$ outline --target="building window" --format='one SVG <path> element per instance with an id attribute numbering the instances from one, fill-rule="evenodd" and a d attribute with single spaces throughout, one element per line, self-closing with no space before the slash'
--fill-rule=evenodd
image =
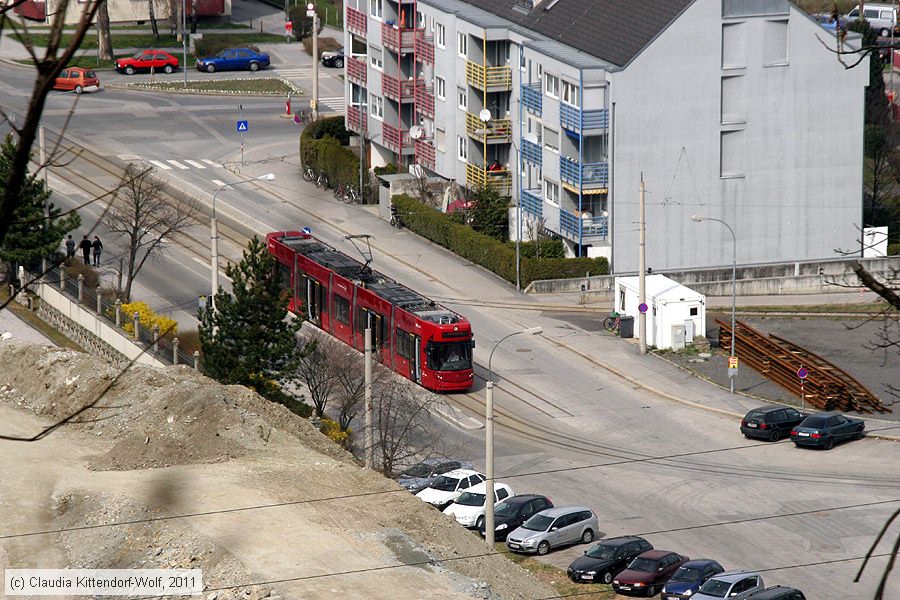
<path id="1" fill-rule="evenodd" d="M 435 41 L 437 47 L 442 48 L 446 48 L 446 30 L 443 24 L 438 23 L 436 24 Z"/>
<path id="2" fill-rule="evenodd" d="M 383 120 L 383 112 L 384 102 L 382 97 L 370 94 L 369 99 L 370 115 L 375 118 L 379 120 Z"/>
<path id="3" fill-rule="evenodd" d="M 435 92 L 437 97 L 441 100 L 446 100 L 446 80 L 441 77 L 435 77 Z"/>
<path id="4" fill-rule="evenodd" d="M 461 136 L 457 136 L 457 158 L 463 162 L 467 162 L 467 139 Z"/>
<path id="5" fill-rule="evenodd" d="M 561 100 L 566 103 L 575 106 L 579 106 L 578 95 L 578 86 L 567 81 L 562 81 L 562 91 Z"/>
<path id="6" fill-rule="evenodd" d="M 426 19 L 425 21 L 425 16 L 421 11 L 417 10 L 416 13 L 416 28 L 425 30 Z"/>
<path id="7" fill-rule="evenodd" d="M 744 177 L 744 166 L 745 162 L 744 145 L 745 138 L 743 130 L 721 131 L 720 144 L 720 178 L 737 178 Z"/>
<path id="8" fill-rule="evenodd" d="M 369 0 L 369 11 L 371 16 L 376 19 L 380 20 L 382 17 L 382 0 Z"/>
<path id="9" fill-rule="evenodd" d="M 462 110 L 467 110 L 467 90 L 462 87 L 457 87 L 458 108 Z"/>
<path id="10" fill-rule="evenodd" d="M 379 71 L 383 71 L 383 49 L 374 47 L 375 46 L 369 46 L 369 60 L 372 67 L 373 68 Z"/>
<path id="11" fill-rule="evenodd" d="M 520 71 L 525 72 L 527 72 L 527 61 L 524 54 L 520 48 Z"/>
<path id="12" fill-rule="evenodd" d="M 462 32 L 457 32 L 457 51 L 459 56 L 463 58 L 467 58 L 467 34 Z"/>
<path id="13" fill-rule="evenodd" d="M 442 152 L 446 152 L 446 129 L 439 127 L 435 127 L 435 146 L 438 151 Z"/>
<path id="14" fill-rule="evenodd" d="M 765 21 L 764 30 L 764 42 L 763 46 L 765 66 L 783 66 L 788 64 L 788 20 L 773 20 L 771 21 Z"/>
<path id="15" fill-rule="evenodd" d="M 554 75 L 546 74 L 544 78 L 545 84 L 545 91 L 548 96 L 554 98 L 559 99 L 559 78 Z"/>
<path id="16" fill-rule="evenodd" d="M 337 321 L 345 325 L 350 325 L 350 304 L 349 300 L 335 293 L 334 298 L 334 305 L 335 317 Z"/>
<path id="17" fill-rule="evenodd" d="M 559 206 L 559 194 L 560 192 L 558 184 L 545 179 L 544 182 L 544 199 L 550 204 L 557 207 Z"/>
<path id="18" fill-rule="evenodd" d="M 559 132 L 544 125 L 543 132 L 544 147 L 549 150 L 558 154 L 559 152 Z"/>

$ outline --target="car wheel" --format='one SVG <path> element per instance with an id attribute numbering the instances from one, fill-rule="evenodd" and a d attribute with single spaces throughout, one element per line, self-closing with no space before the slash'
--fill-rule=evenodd
<path id="1" fill-rule="evenodd" d="M 780 435 L 777 429 L 773 429 L 769 436 L 769 440 L 772 442 L 775 442 L 779 440 L 781 436 Z"/>
<path id="2" fill-rule="evenodd" d="M 83 87 L 80 85 L 76 85 L 74 89 L 75 93 L 78 94 L 82 94 L 83 92 Z"/>
<path id="3" fill-rule="evenodd" d="M 594 532 L 590 529 L 588 529 L 583 532 L 581 539 L 582 543 L 587 544 L 592 541 L 594 537 Z"/>
<path id="4" fill-rule="evenodd" d="M 125 70 L 125 74 L 128 75 L 132 75 L 136 72 L 135 71 L 134 67 L 129 65 L 130 66 L 126 66 Z"/>
<path id="5" fill-rule="evenodd" d="M 485 520 L 483 516 L 480 516 L 476 521 L 475 525 L 475 529 L 479 530 L 483 527 L 484 523 Z"/>
<path id="6" fill-rule="evenodd" d="M 824 447 L 825 450 L 829 450 L 833 448 L 834 444 L 834 438 L 832 437 L 825 442 Z"/>
<path id="7" fill-rule="evenodd" d="M 859 429 L 854 436 L 855 437 L 853 438 L 858 440 L 863 438 L 864 436 L 864 429 Z"/>
<path id="8" fill-rule="evenodd" d="M 609 584 L 613 581 L 613 576 L 611 572 L 605 572 L 603 576 L 602 580 L 605 584 Z"/>
<path id="9" fill-rule="evenodd" d="M 550 549 L 550 545 L 547 541 L 543 541 L 539 543 L 537 549 L 537 553 L 542 556 L 547 554 Z"/>
<path id="10" fill-rule="evenodd" d="M 880 31 L 880 36 L 883 37 L 889 37 L 890 35 L 890 31 L 887 29 L 885 28 Z"/>
<path id="11" fill-rule="evenodd" d="M 206 69 L 208 73 L 214 73 L 216 69 L 215 65 L 211 64 L 207 65 Z"/>
<path id="12" fill-rule="evenodd" d="M 657 590 L 655 586 L 652 585 L 648 587 L 647 591 L 647 595 L 648 597 L 652 597 L 656 595 L 657 594 Z"/>
<path id="13" fill-rule="evenodd" d="M 171 64 L 166 64 L 164 68 L 164 72 L 167 74 L 170 74 L 174 72 L 174 66 Z"/>
<path id="14" fill-rule="evenodd" d="M 256 62 L 251 62 L 249 65 L 249 70 L 254 72 L 259 70 L 259 64 Z"/>
<path id="15" fill-rule="evenodd" d="M 342 58 L 337 58 L 334 62 L 334 67 L 339 68 L 343 68 L 344 64 L 344 62 Z"/>

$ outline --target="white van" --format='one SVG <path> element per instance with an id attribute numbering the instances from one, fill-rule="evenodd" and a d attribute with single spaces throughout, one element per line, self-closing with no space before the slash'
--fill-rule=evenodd
<path id="1" fill-rule="evenodd" d="M 878 32 L 881 37 L 890 37 L 892 29 L 897 26 L 897 13 L 895 7 L 889 4 L 864 3 L 864 17 L 868 22 L 872 29 Z M 855 21 L 859 19 L 859 5 L 858 5 L 844 17 L 845 21 Z"/>

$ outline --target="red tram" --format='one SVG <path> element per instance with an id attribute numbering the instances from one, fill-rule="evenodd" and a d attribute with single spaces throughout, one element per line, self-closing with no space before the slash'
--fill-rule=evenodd
<path id="1" fill-rule="evenodd" d="M 276 259 L 283 283 L 290 291 L 289 310 L 304 317 L 324 331 L 359 350 L 364 350 L 364 332 L 367 327 L 372 330 L 372 343 L 383 365 L 433 391 L 461 391 L 469 389 L 473 382 L 472 349 L 474 344 L 470 324 L 463 317 L 398 283 L 305 233 L 295 231 L 267 233 L 267 250 Z"/>

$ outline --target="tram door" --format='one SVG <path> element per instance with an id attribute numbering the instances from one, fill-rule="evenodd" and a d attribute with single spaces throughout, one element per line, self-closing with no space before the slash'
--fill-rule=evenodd
<path id="1" fill-rule="evenodd" d="M 410 366 L 413 376 L 413 380 L 418 383 L 421 382 L 421 340 L 419 336 L 413 336 L 414 340 L 414 364 Z"/>
<path id="2" fill-rule="evenodd" d="M 321 310 L 324 303 L 324 288 L 317 280 L 304 276 L 305 285 L 304 302 L 306 309 L 308 319 L 313 322 L 319 323 Z"/>

